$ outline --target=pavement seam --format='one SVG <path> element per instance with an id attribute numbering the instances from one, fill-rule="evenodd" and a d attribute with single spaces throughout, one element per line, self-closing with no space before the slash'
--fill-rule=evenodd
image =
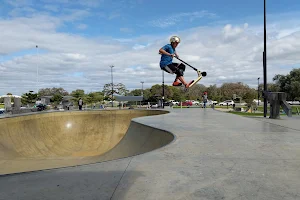
<path id="1" fill-rule="evenodd" d="M 110 199 L 111 200 L 112 200 L 113 197 L 116 191 L 119 186 L 119 185 L 125 174 L 133 158 L 133 156 L 128 163 L 128 164 L 121 177 L 119 181 L 118 182 L 117 186 L 115 187 L 114 191 L 111 196 Z"/>

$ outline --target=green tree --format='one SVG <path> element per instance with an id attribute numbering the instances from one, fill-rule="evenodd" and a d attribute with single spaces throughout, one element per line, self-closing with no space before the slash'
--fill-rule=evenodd
<path id="1" fill-rule="evenodd" d="M 91 103 L 95 103 L 103 101 L 104 97 L 102 92 L 93 92 L 89 93 L 86 97 L 85 95 L 84 101 L 90 104 Z"/>
<path id="2" fill-rule="evenodd" d="M 54 103 L 56 105 L 57 105 L 61 102 L 63 98 L 61 94 L 54 94 L 50 101 Z"/>
<path id="3" fill-rule="evenodd" d="M 46 88 L 40 89 L 38 93 L 40 97 L 41 96 L 52 96 L 56 94 L 60 94 L 62 96 L 66 96 L 70 94 L 65 90 L 62 88 L 58 88 L 52 87 L 54 88 Z"/>
<path id="4" fill-rule="evenodd" d="M 189 89 L 187 93 L 185 93 L 185 98 L 189 100 L 194 100 L 201 99 L 202 97 L 202 95 L 207 88 L 202 84 L 196 84 L 196 85 Z"/>
<path id="5" fill-rule="evenodd" d="M 141 96 L 141 89 L 135 89 L 131 91 L 127 94 L 130 96 Z"/>
<path id="6" fill-rule="evenodd" d="M 75 91 L 72 91 L 70 95 L 76 98 L 77 99 L 81 98 L 79 97 L 84 97 L 85 95 L 84 90 L 80 89 L 76 89 Z"/>
<path id="7" fill-rule="evenodd" d="M 220 95 L 222 96 L 221 101 L 227 100 L 228 99 L 232 99 L 234 94 L 239 97 L 243 97 L 245 94 L 250 88 L 249 86 L 240 82 L 236 83 L 224 83 L 220 88 Z"/>
<path id="8" fill-rule="evenodd" d="M 116 84 L 108 83 L 110 84 L 105 84 L 103 88 L 104 97 L 105 96 L 109 96 L 111 99 L 112 95 L 113 94 L 126 95 L 129 91 L 127 90 L 125 85 L 121 83 Z"/>
<path id="9" fill-rule="evenodd" d="M 285 75 L 278 74 L 274 76 L 273 81 L 275 81 L 275 84 L 279 86 L 280 90 L 280 92 L 286 92 L 288 97 L 288 99 L 293 100 L 300 98 L 300 68 L 296 69 L 293 69 L 289 74 Z"/>
<path id="10" fill-rule="evenodd" d="M 257 91 L 255 89 L 251 89 L 249 88 L 243 95 L 242 97 L 243 99 L 247 104 L 249 106 L 253 105 L 253 101 L 257 96 Z"/>
<path id="11" fill-rule="evenodd" d="M 37 101 L 37 95 L 38 97 L 37 93 L 33 93 L 33 91 L 29 91 L 28 93 L 22 94 L 21 99 L 22 104 L 27 104 L 31 105 L 35 104 L 36 99 Z"/>
<path id="12" fill-rule="evenodd" d="M 220 102 L 222 98 L 221 94 L 220 93 L 220 88 L 217 87 L 215 83 L 214 85 L 211 85 L 207 88 L 208 98 L 214 101 L 216 101 Z"/>
<path id="13" fill-rule="evenodd" d="M 186 98 L 184 94 L 180 89 L 181 88 L 175 87 L 171 87 L 170 89 L 172 90 L 173 94 L 173 96 L 169 98 L 176 101 L 182 101 L 186 100 Z"/>

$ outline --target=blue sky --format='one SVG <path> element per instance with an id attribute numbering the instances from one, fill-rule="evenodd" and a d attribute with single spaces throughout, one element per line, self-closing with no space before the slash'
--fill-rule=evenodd
<path id="1" fill-rule="evenodd" d="M 158 34 L 161 32 L 167 32 L 171 33 L 175 30 L 179 31 L 185 29 L 200 26 L 208 26 L 215 23 L 224 23 L 224 21 L 239 23 L 245 23 L 246 18 L 257 16 L 256 20 L 263 20 L 263 0 L 246 1 L 234 0 L 226 0 L 225 4 L 223 0 L 191 0 L 187 1 L 153 0 L 149 1 L 143 0 L 116 0 L 110 1 L 106 0 L 94 1 L 82 1 L 82 3 L 77 3 L 80 1 L 60 0 L 53 1 L 43 0 L 39 1 L 27 0 L 17 1 L 19 0 L 5 0 L 1 7 L 1 18 L 8 19 L 14 16 L 31 16 L 44 13 L 57 17 L 69 17 L 62 26 L 56 30 L 60 32 L 66 32 L 72 34 L 80 34 L 87 37 L 93 37 L 102 36 L 128 38 L 149 34 Z M 294 12 L 299 12 L 300 5 L 298 1 L 294 0 L 283 1 L 278 0 L 267 1 L 267 10 L 268 14 Z"/>
<path id="2" fill-rule="evenodd" d="M 178 52 L 185 60 L 210 72 L 211 76 L 201 82 L 206 85 L 219 84 L 226 82 L 242 81 L 254 87 L 257 76 L 261 76 L 261 59 L 263 39 L 263 0 L 246 1 L 230 0 L 191 0 L 187 1 L 153 0 L 87 0 L 83 1 L 75 0 L 2 0 L 0 11 L 0 36 L 2 40 L 0 44 L 0 85 L 0 94 L 12 89 L 18 93 L 36 85 L 36 65 L 40 68 L 39 78 L 41 87 L 50 87 L 60 85 L 70 90 L 81 86 L 88 91 L 100 89 L 104 84 L 108 83 L 109 71 L 106 67 L 112 64 L 116 65 L 115 72 L 116 79 L 123 83 L 130 89 L 139 88 L 142 80 L 131 82 L 135 78 L 144 79 L 146 87 L 159 82 L 161 73 L 157 67 L 159 60 L 157 52 L 160 47 L 168 42 L 168 38 L 172 35 L 180 35 L 182 42 L 178 48 Z M 277 0 L 267 0 L 268 41 L 270 65 L 269 81 L 275 73 L 287 73 L 294 67 L 299 67 L 298 49 L 298 38 L 300 23 L 300 5 L 298 1 L 294 0 L 281 1 Z M 13 85 L 13 76 L 24 82 L 24 89 Z M 186 71 L 187 79 L 193 79 L 193 72 Z M 168 75 L 167 80 L 172 83 L 173 77 Z M 63 69 L 68 70 L 72 76 L 66 74 Z M 39 45 L 38 52 L 34 45 Z M 16 70 L 20 72 L 15 75 Z"/>

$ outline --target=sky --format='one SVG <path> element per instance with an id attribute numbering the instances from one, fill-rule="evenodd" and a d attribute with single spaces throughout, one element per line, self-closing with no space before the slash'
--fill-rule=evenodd
<path id="1" fill-rule="evenodd" d="M 234 82 L 242 82 L 254 88 L 257 86 L 259 76 L 262 84 L 263 78 L 264 21 L 262 0 L 243 1 L 237 0 L 189 0 L 185 1 L 171 0 L 72 0 L 0 0 L 0 95 L 8 93 L 20 95 L 31 90 L 36 91 L 41 88 L 61 87 L 70 92 L 81 88 L 87 93 L 103 90 L 104 85 L 112 82 L 112 75 L 114 84 L 123 83 L 128 90 L 150 88 L 153 84 L 162 84 L 162 72 L 159 66 L 160 56 L 158 52 L 160 48 L 169 43 L 170 36 L 175 35 L 180 37 L 181 41 L 176 50 L 181 59 L 200 70 L 207 72 L 207 76 L 198 82 L 208 87 L 215 84 L 220 87 L 223 83 Z M 272 78 L 277 74 L 287 75 L 291 70 L 300 66 L 300 5 L 298 0 L 267 0 L 267 81 L 272 83 Z M 184 77 L 188 81 L 196 78 L 197 73 L 187 66 Z M 171 85 L 176 75 L 164 73 L 165 84 Z M 173 62 L 181 62 L 174 58 Z"/>

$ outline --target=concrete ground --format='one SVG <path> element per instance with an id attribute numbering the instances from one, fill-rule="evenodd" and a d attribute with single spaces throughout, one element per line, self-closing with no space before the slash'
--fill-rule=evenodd
<path id="1" fill-rule="evenodd" d="M 292 118 L 277 120 L 258 118 L 247 118 L 210 109 L 172 109 L 169 114 L 136 118 L 134 121 L 171 132 L 177 137 L 171 144 L 147 153 L 132 157 L 87 165 L 12 175 L 0 176 L 0 199 L 7 200 L 21 199 L 26 200 L 68 199 L 72 200 L 87 199 L 149 200 L 155 200 L 226 199 L 263 199 L 267 200 L 300 199 L 300 130 L 299 121 Z"/>

